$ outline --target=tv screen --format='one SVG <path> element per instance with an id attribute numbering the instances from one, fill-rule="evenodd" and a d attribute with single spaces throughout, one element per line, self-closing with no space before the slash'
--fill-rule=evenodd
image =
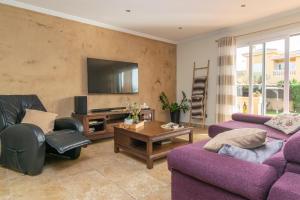
<path id="1" fill-rule="evenodd" d="M 92 93 L 115 94 L 119 94 L 138 93 L 138 64 L 136 63 L 125 62 L 117 61 L 105 60 L 101 59 L 87 58 L 88 83 L 88 93 Z"/>

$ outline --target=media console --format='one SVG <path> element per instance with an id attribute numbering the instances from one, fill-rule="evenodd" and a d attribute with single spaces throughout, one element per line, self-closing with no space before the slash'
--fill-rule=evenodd
<path id="1" fill-rule="evenodd" d="M 94 140 L 113 137 L 114 135 L 114 127 L 123 122 L 124 122 L 125 117 L 126 119 L 130 113 L 129 112 L 124 110 L 120 110 L 102 111 L 98 110 L 98 112 L 91 112 L 87 114 L 77 114 L 73 113 L 72 116 L 73 117 L 77 119 L 83 124 L 84 132 L 85 136 L 89 138 L 90 140 Z M 154 119 L 155 111 L 152 109 L 143 109 L 140 113 L 140 119 L 142 120 L 149 121 L 153 121 Z"/>

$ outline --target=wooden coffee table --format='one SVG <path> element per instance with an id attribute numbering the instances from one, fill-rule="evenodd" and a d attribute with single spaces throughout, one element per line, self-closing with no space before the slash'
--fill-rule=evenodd
<path id="1" fill-rule="evenodd" d="M 117 154 L 121 149 L 134 155 L 142 159 L 146 160 L 148 169 L 153 168 L 153 161 L 157 159 L 165 157 L 173 148 L 188 144 L 193 142 L 193 130 L 191 127 L 187 127 L 178 129 L 164 129 L 160 126 L 165 123 L 161 122 L 153 121 L 151 122 L 146 122 L 144 127 L 136 129 L 130 129 L 118 127 L 114 127 L 114 150 Z M 177 138 L 177 136 L 188 135 L 188 140 Z"/>

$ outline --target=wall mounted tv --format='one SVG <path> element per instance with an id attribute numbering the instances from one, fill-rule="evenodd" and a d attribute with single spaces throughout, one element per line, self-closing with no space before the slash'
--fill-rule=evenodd
<path id="1" fill-rule="evenodd" d="M 87 63 L 88 85 L 88 93 L 93 94 L 101 93 L 104 94 L 131 94 L 138 93 L 138 64 L 136 63 L 107 60 L 91 58 L 87 58 Z"/>

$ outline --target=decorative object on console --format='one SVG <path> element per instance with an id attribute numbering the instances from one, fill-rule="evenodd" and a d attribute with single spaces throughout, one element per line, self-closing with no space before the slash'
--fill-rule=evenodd
<path id="1" fill-rule="evenodd" d="M 264 124 L 273 128 L 281 131 L 287 134 L 292 134 L 299 130 L 300 130 L 300 115 L 296 114 L 281 114 L 275 117 L 274 117 Z"/>
<path id="2" fill-rule="evenodd" d="M 140 118 L 141 106 L 135 102 L 131 104 L 129 104 L 127 109 L 130 113 L 127 118 L 124 119 L 124 123 L 119 125 L 122 126 L 120 127 L 136 129 L 144 126 L 144 120 L 140 121 Z"/>
<path id="3" fill-rule="evenodd" d="M 161 92 L 159 99 L 162 105 L 162 109 L 165 110 L 169 110 L 170 112 L 171 122 L 173 122 L 179 124 L 180 122 L 180 111 L 182 110 L 184 113 L 189 110 L 188 100 L 186 96 L 185 92 L 182 91 L 182 95 L 183 97 L 180 103 L 174 102 L 170 103 L 168 99 L 168 98 L 164 92 Z"/>
<path id="4" fill-rule="evenodd" d="M 134 103 L 129 105 L 128 108 L 128 110 L 130 113 L 129 117 L 133 120 L 133 123 L 137 123 L 135 124 L 139 123 L 139 119 L 140 121 L 139 117 L 141 109 L 141 106 L 135 102 Z"/>

